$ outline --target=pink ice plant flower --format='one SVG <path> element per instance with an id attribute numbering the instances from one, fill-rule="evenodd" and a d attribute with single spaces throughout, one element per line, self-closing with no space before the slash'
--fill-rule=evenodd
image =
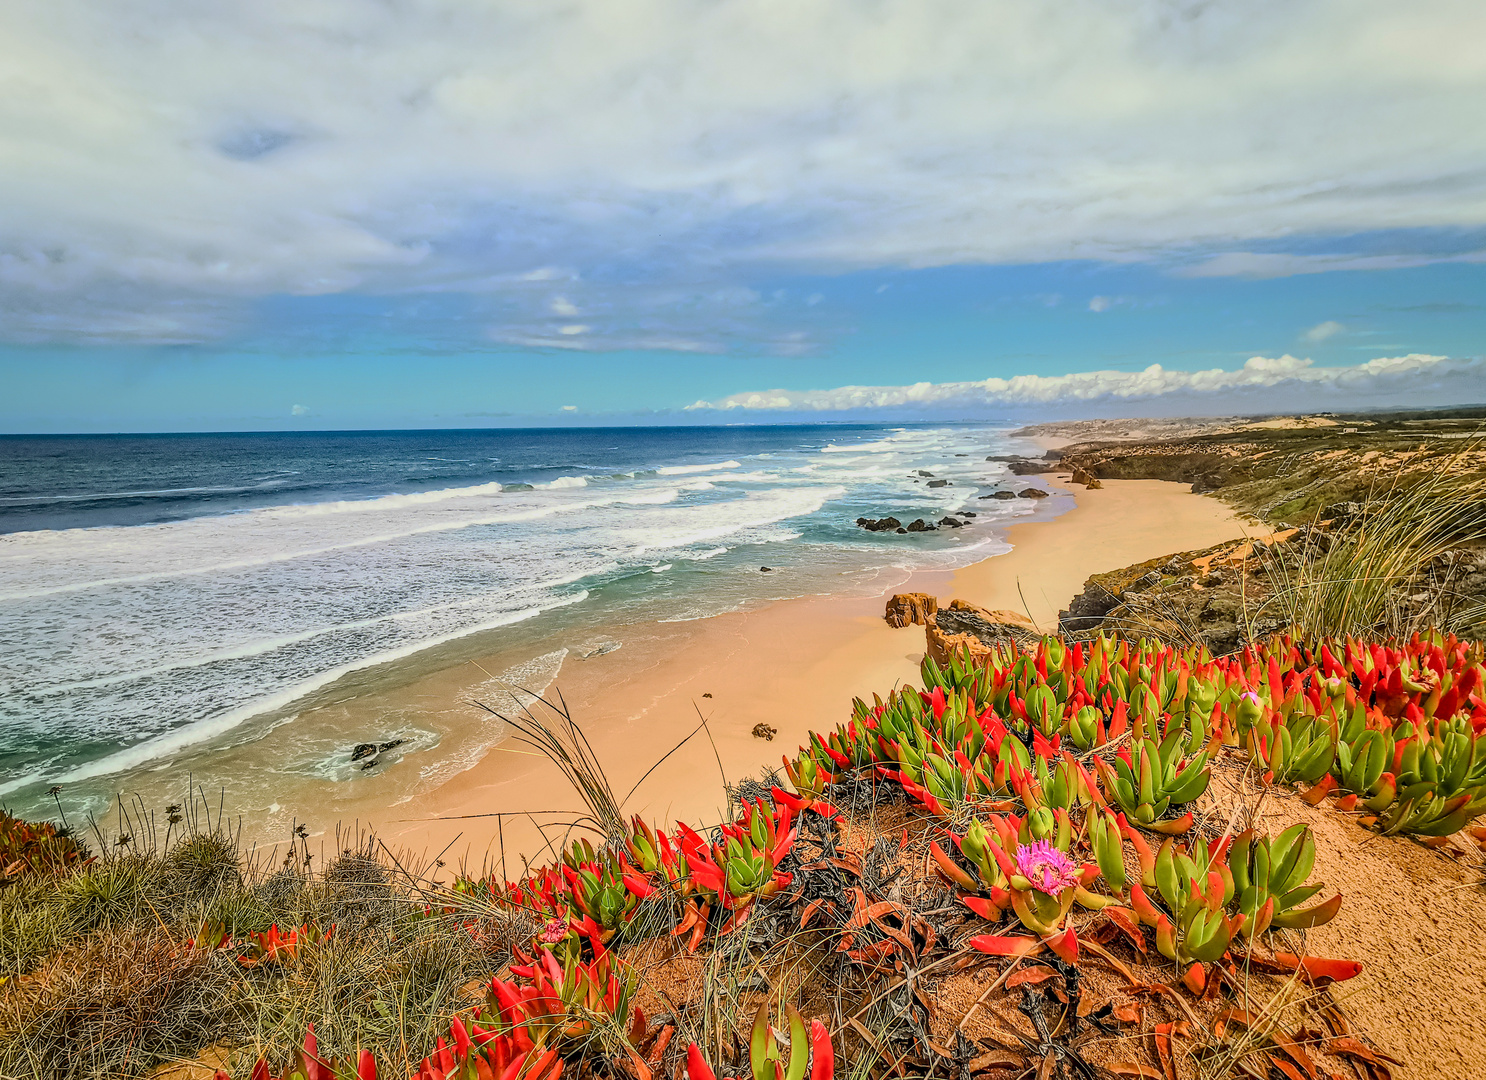
<path id="1" fill-rule="evenodd" d="M 1069 857 L 1046 840 L 1018 846 L 1015 859 L 1017 872 L 1028 880 L 1036 890 L 1055 897 L 1065 888 L 1078 885 L 1080 878 L 1078 869 Z"/>
<path id="2" fill-rule="evenodd" d="M 567 934 L 569 930 L 568 922 L 560 918 L 555 918 L 543 926 L 539 936 L 542 943 L 553 944 L 562 940 Z"/>

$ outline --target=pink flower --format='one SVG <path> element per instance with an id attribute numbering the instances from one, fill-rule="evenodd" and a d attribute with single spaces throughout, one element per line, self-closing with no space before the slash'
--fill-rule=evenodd
<path id="1" fill-rule="evenodd" d="M 1055 897 L 1065 888 L 1077 885 L 1079 881 L 1079 871 L 1066 854 L 1053 847 L 1049 841 L 1044 840 L 1018 846 L 1015 859 L 1017 872 L 1028 880 L 1036 890 Z"/>
<path id="2" fill-rule="evenodd" d="M 539 935 L 540 941 L 546 944 L 555 944 L 568 935 L 569 927 L 567 920 L 556 918 L 543 925 Z"/>

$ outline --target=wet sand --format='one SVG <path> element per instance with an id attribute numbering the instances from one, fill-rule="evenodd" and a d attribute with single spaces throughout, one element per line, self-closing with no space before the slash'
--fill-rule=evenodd
<path id="1" fill-rule="evenodd" d="M 1005 534 L 1014 549 L 959 571 L 918 574 L 875 597 L 791 600 L 699 621 L 634 628 L 618 651 L 564 665 L 556 686 L 590 740 L 625 811 L 656 822 L 713 822 L 724 814 L 723 782 L 755 774 L 796 750 L 809 730 L 826 730 L 849 717 L 852 699 L 916 681 L 925 643 L 922 627 L 893 630 L 882 619 L 884 600 L 891 592 L 917 591 L 1025 613 L 1048 631 L 1089 575 L 1180 550 L 1207 546 L 1244 535 L 1244 522 L 1217 500 L 1191 494 L 1186 486 L 1158 481 L 1107 481 L 1101 490 L 1075 489 L 1077 507 L 1055 518 L 1010 526 Z M 360 814 L 392 849 L 441 857 L 447 869 L 504 865 L 509 877 L 519 872 L 522 856 L 541 863 L 563 839 L 582 802 L 553 765 L 508 739 L 470 768 L 423 796 Z M 489 684 L 489 673 L 468 663 L 430 676 L 398 693 L 456 701 Z M 778 730 L 769 742 L 751 734 L 760 722 Z M 705 718 L 706 730 L 685 739 Z"/>

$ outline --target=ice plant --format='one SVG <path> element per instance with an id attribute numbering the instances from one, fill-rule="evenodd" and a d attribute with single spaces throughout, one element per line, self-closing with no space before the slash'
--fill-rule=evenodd
<path id="1" fill-rule="evenodd" d="M 728 933 L 747 917 L 756 901 L 772 896 L 790 884 L 792 876 L 776 868 L 793 846 L 797 834 L 790 808 L 770 806 L 761 799 L 744 805 L 742 820 L 721 826 L 722 842 L 710 845 L 698 832 L 678 822 L 681 848 L 686 857 L 691 880 L 704 903 L 690 908 L 687 917 L 687 928 L 705 927 L 707 909 L 713 901 L 732 913 L 720 932 Z"/>
<path id="2" fill-rule="evenodd" d="M 512 980 L 492 979 L 489 988 L 489 1003 L 500 1018 L 498 1032 L 511 1034 L 521 1050 L 587 1040 L 601 1021 L 608 1028 L 629 1029 L 631 1017 L 631 1000 L 637 979 L 630 967 L 602 945 L 595 945 L 596 958 L 586 964 L 570 956 L 561 964 L 550 949 L 543 949 L 538 957 L 511 966 Z"/>
<path id="3" fill-rule="evenodd" d="M 1090 807 L 1085 819 L 1088 842 L 1106 885 L 1117 894 L 1122 894 L 1126 884 L 1122 837 L 1123 816 L 1098 807 Z"/>
<path id="4" fill-rule="evenodd" d="M 282 1074 L 282 1080 L 377 1080 L 376 1062 L 368 1051 L 362 1050 L 355 1057 L 338 1063 L 320 1056 L 312 1022 L 308 1027 L 302 1046 L 295 1054 L 288 1069 Z M 265 1059 L 259 1057 L 251 1071 L 251 1080 L 275 1080 Z M 213 1080 L 231 1080 L 229 1074 L 222 1070 L 216 1070 Z M 549 1076 L 542 1080 L 555 1080 L 555 1076 Z M 443 1080 L 442 1074 L 435 1080 Z"/>
<path id="5" fill-rule="evenodd" d="M 1033 889 L 1055 898 L 1065 889 L 1077 886 L 1081 883 L 1080 871 L 1066 854 L 1056 849 L 1046 840 L 1039 840 L 1032 843 L 1019 845 L 1016 850 L 1015 863 L 1017 872 L 1029 881 Z"/>
<path id="6" fill-rule="evenodd" d="M 1207 752 L 1202 753 L 1182 762 L 1184 738 L 1181 728 L 1173 728 L 1159 744 L 1150 736 L 1135 741 L 1134 752 L 1122 747 L 1118 752 L 1113 767 L 1102 758 L 1094 759 L 1106 793 L 1116 803 L 1132 823 L 1149 830 L 1170 835 L 1184 832 L 1193 824 L 1190 813 L 1176 819 L 1162 820 L 1168 809 L 1196 800 L 1207 788 L 1210 778 Z"/>
<path id="7" fill-rule="evenodd" d="M 1446 837 L 1462 829 L 1486 809 L 1486 733 L 1474 733 L 1470 720 L 1460 715 L 1449 721 L 1432 725 L 1425 719 L 1401 722 L 1397 727 L 1394 757 L 1398 801 L 1385 808 L 1379 826 L 1385 835 L 1406 832 L 1428 837 Z"/>
<path id="8" fill-rule="evenodd" d="M 1227 864 L 1227 841 L 1218 840 L 1206 845 L 1199 845 L 1191 852 L 1178 847 L 1169 836 L 1152 863 L 1143 858 L 1143 881 L 1132 886 L 1132 906 L 1139 919 L 1156 930 L 1157 951 L 1182 966 L 1182 978 L 1189 988 L 1200 993 L 1207 979 L 1203 965 L 1218 960 L 1248 921 L 1247 915 L 1228 916 L 1224 909 L 1234 898 L 1235 882 Z M 1156 905 L 1146 890 L 1152 885 L 1165 910 Z"/>
<path id="9" fill-rule="evenodd" d="M 509 1076 L 530 1080 L 559 1080 L 564 1064 L 556 1048 L 546 1049 L 534 1043 L 523 1028 L 502 1032 L 498 1030 L 500 1022 L 495 1020 L 496 1028 L 486 1028 L 487 1011 L 483 1009 L 475 1012 L 468 1025 L 457 1015 L 451 1019 L 449 1040 L 438 1037 L 434 1052 L 422 1061 L 412 1080 L 487 1080 Z M 376 1080 L 374 1071 L 370 1077 L 357 1076 L 356 1080 Z"/>
<path id="10" fill-rule="evenodd" d="M 64 829 L 60 829 L 50 822 L 28 823 L 0 810 L 0 885 L 29 873 L 56 873 L 88 865 L 93 859 L 82 845 Z"/>
<path id="11" fill-rule="evenodd" d="M 1309 928 L 1329 921 L 1339 912 L 1341 894 L 1305 910 L 1299 907 L 1324 887 L 1304 884 L 1315 863 L 1316 845 L 1308 827 L 1297 823 L 1273 839 L 1259 836 L 1252 828 L 1234 837 L 1228 863 L 1232 875 L 1237 911 L 1247 919 L 1242 931 L 1250 938 L 1270 928 Z"/>
<path id="12" fill-rule="evenodd" d="M 751 1080 L 805 1080 L 808 1071 L 809 1080 L 832 1080 L 834 1073 L 834 1054 L 829 1033 L 819 1020 L 811 1021 L 808 1031 L 801 1015 L 793 1005 L 786 1005 L 785 1010 L 789 1028 L 788 1055 L 786 1059 L 768 1022 L 768 1005 L 761 1004 L 755 1017 L 749 1049 Z M 719 1080 L 696 1044 L 692 1042 L 687 1053 L 687 1080 Z"/>
<path id="13" fill-rule="evenodd" d="M 1267 767 L 1263 775 L 1266 782 L 1316 784 L 1332 767 L 1338 743 L 1338 727 L 1334 719 L 1296 712 L 1286 721 L 1276 713 L 1270 722 L 1259 722 L 1250 728 L 1245 738 L 1247 750 L 1251 758 Z"/>
<path id="14" fill-rule="evenodd" d="M 295 963 L 304 944 L 315 940 L 328 941 L 334 932 L 334 925 L 322 936 L 307 924 L 283 934 L 275 923 L 267 932 L 255 932 L 248 935 L 249 952 L 237 956 L 238 962 L 244 966 L 252 967 L 264 964 L 287 965 Z"/>
<path id="15" fill-rule="evenodd" d="M 1089 907 L 1102 907 L 1111 900 L 1091 893 L 1083 887 L 1099 875 L 1097 865 L 1075 866 L 1068 854 L 1071 838 L 1071 822 L 1066 812 L 1042 809 L 1020 820 L 1012 815 L 993 815 L 991 821 L 996 837 L 975 838 L 998 867 L 1001 883 L 989 887 L 989 898 L 966 896 L 961 900 L 981 917 L 996 921 L 1009 908 L 1025 928 L 1040 936 L 1057 955 L 1069 962 L 1077 961 L 1077 941 L 1065 920 L 1075 900 Z M 1027 947 L 1025 939 L 984 936 L 972 939 L 969 944 L 982 951 L 1007 956 Z M 978 851 L 972 854 L 968 832 L 961 849 L 975 862 Z"/>

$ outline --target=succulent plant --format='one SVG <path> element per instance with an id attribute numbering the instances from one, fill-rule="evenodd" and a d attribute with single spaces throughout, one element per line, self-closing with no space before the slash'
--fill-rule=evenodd
<path id="1" fill-rule="evenodd" d="M 984 918 L 997 922 L 1007 910 L 1014 912 L 1021 925 L 1045 941 L 1051 949 L 1070 963 L 1076 961 L 1077 943 L 1065 921 L 1075 901 L 1087 907 L 1103 907 L 1110 899 L 1090 893 L 1086 888 L 1099 874 L 1097 865 L 1078 865 L 1069 854 L 1072 837 L 1071 822 L 1066 811 L 1042 808 L 1019 820 L 1013 815 L 991 815 L 992 831 L 971 827 L 960 841 L 961 851 L 976 866 L 981 879 L 975 884 L 988 895 L 961 896 L 962 902 Z M 988 953 L 1002 946 L 1002 942 L 987 940 L 970 943 Z M 994 873 L 988 873 L 990 863 L 994 863 Z"/>
<path id="2" fill-rule="evenodd" d="M 339 1062 L 321 1058 L 318 1051 L 318 1043 L 312 1022 L 308 1027 L 302 1046 L 295 1054 L 288 1069 L 278 1077 L 273 1077 L 266 1060 L 262 1058 L 257 1059 L 250 1073 L 251 1080 L 377 1080 L 377 1070 L 374 1058 L 368 1051 L 362 1050 L 352 1059 Z M 219 1069 L 214 1073 L 214 1080 L 231 1080 L 229 1073 Z M 444 1080 L 441 1075 L 434 1080 Z M 554 1080 L 550 1077 L 543 1080 Z"/>
<path id="3" fill-rule="evenodd" d="M 548 1046 L 585 1041 L 601 1026 L 620 1031 L 628 1030 L 631 1018 L 631 1000 L 638 979 L 631 968 L 611 952 L 599 945 L 595 959 L 586 963 L 570 957 L 560 964 L 551 949 L 543 949 L 537 958 L 511 967 L 513 980 L 492 979 L 489 989 L 490 1004 L 499 1012 L 504 1031 L 520 1032 L 535 1046 Z"/>
<path id="4" fill-rule="evenodd" d="M 1359 708 L 1356 727 L 1343 727 L 1330 772 L 1342 790 L 1362 796 L 1371 796 L 1377 792 L 1378 786 L 1393 758 L 1394 742 L 1391 732 L 1362 726 L 1361 712 Z"/>
<path id="5" fill-rule="evenodd" d="M 1395 731 L 1394 755 L 1397 793 L 1396 801 L 1385 808 L 1379 826 L 1384 835 L 1406 832 L 1429 837 L 1445 837 L 1463 828 L 1486 808 L 1486 733 L 1476 734 L 1467 718 L 1461 716 L 1437 724 L 1435 733 L 1428 732 L 1426 720 L 1417 724 L 1404 720 Z"/>
<path id="6" fill-rule="evenodd" d="M 1251 758 L 1265 764 L 1265 782 L 1316 784 L 1327 773 L 1333 764 L 1338 743 L 1338 729 L 1333 719 L 1296 712 L 1286 721 L 1276 714 L 1270 723 L 1260 722 L 1250 727 L 1246 737 L 1246 745 Z"/>
<path id="7" fill-rule="evenodd" d="M 333 925 L 322 935 L 308 924 L 284 933 L 274 924 L 265 932 L 250 933 L 247 940 L 248 951 L 237 956 L 238 963 L 247 967 L 254 967 L 266 964 L 284 966 L 296 963 L 303 946 L 310 943 L 330 941 L 335 929 Z"/>
<path id="8" fill-rule="evenodd" d="M 583 932 L 608 944 L 632 918 L 640 902 L 652 892 L 654 887 L 645 875 L 626 871 L 624 865 L 609 852 L 596 853 L 588 841 L 578 841 L 565 858 L 563 872 L 568 884 L 567 897 Z"/>
<path id="9" fill-rule="evenodd" d="M 31 874 L 51 874 L 82 867 L 93 861 L 86 848 L 67 831 L 50 822 L 27 822 L 0 810 L 0 885 Z"/>
<path id="10" fill-rule="evenodd" d="M 1191 814 L 1172 820 L 1161 820 L 1169 808 L 1192 802 L 1205 791 L 1210 779 L 1207 752 L 1182 761 L 1183 738 L 1180 729 L 1172 731 L 1159 745 L 1152 736 L 1136 740 L 1133 753 L 1122 746 L 1113 766 L 1100 757 L 1095 759 L 1106 793 L 1120 808 L 1131 823 L 1156 832 L 1176 835 L 1191 827 Z"/>
<path id="11" fill-rule="evenodd" d="M 557 1048 L 545 1048 L 533 1042 L 523 1026 L 504 1032 L 498 1031 L 501 1021 L 495 1021 L 496 1029 L 487 1029 L 482 1022 L 486 1013 L 482 1010 L 476 1012 L 468 1028 L 457 1015 L 451 1019 L 449 1041 L 438 1037 L 434 1052 L 422 1061 L 412 1080 L 489 1080 L 507 1077 L 535 1080 L 558 1080 L 563 1070 L 563 1063 Z"/>
<path id="12" fill-rule="evenodd" d="M 1177 846 L 1173 838 L 1168 837 L 1145 873 L 1143 882 L 1131 885 L 1132 906 L 1139 919 L 1156 930 L 1157 952 L 1181 965 L 1183 981 L 1196 992 L 1206 983 L 1202 965 L 1218 960 L 1247 922 L 1245 915 L 1229 916 L 1224 909 L 1234 898 L 1235 882 L 1226 861 L 1226 842 L 1218 841 L 1189 850 Z M 1156 905 L 1148 891 L 1152 882 L 1164 909 Z"/>
<path id="13" fill-rule="evenodd" d="M 834 1080 L 834 1054 L 829 1033 L 820 1020 L 811 1021 L 808 1030 L 798 1010 L 792 1005 L 786 1005 L 785 1011 L 789 1028 L 788 1055 L 786 1059 L 768 1022 L 768 1002 L 760 1006 L 755 1018 L 749 1048 L 750 1073 L 752 1080 L 805 1080 L 808 1071 L 809 1080 Z M 687 1080 L 717 1080 L 715 1072 L 707 1062 L 696 1044 L 692 1042 L 687 1053 Z"/>
<path id="14" fill-rule="evenodd" d="M 1335 917 L 1341 903 L 1341 894 L 1308 909 L 1299 907 L 1324 888 L 1321 884 L 1305 885 L 1316 858 L 1316 842 L 1307 825 L 1295 824 L 1271 840 L 1251 829 L 1234 836 L 1228 859 L 1237 911 L 1246 918 L 1243 933 L 1252 938 L 1270 928 L 1307 928 L 1322 924 Z"/>
<path id="15" fill-rule="evenodd" d="M 796 836 L 789 807 L 772 807 L 760 799 L 751 803 L 744 801 L 742 820 L 721 826 L 722 840 L 717 844 L 709 844 L 694 829 L 679 824 L 681 846 L 687 860 L 691 879 L 700 893 L 734 913 L 722 929 L 723 934 L 730 931 L 747 915 L 755 901 L 773 895 L 791 883 L 791 875 L 777 870 L 777 866 L 793 846 Z"/>
<path id="16" fill-rule="evenodd" d="M 1124 859 L 1121 820 L 1109 809 L 1094 807 L 1089 809 L 1085 821 L 1088 841 L 1103 879 L 1107 886 L 1117 894 L 1124 893 L 1127 880 Z"/>

